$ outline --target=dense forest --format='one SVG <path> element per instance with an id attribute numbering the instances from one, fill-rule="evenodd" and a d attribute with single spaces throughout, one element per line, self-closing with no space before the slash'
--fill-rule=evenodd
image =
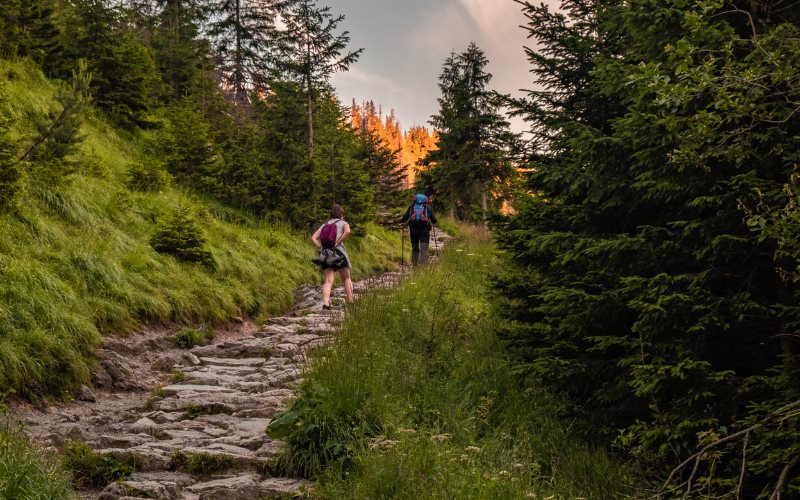
<path id="1" fill-rule="evenodd" d="M 797 3 L 724 1 L 679 2 L 646 0 L 629 2 L 568 0 L 559 9 L 520 1 L 532 43 L 527 52 L 537 88 L 509 105 L 531 125 L 525 160 L 528 196 L 517 200 L 515 216 L 494 221 L 507 266 L 495 285 L 503 297 L 502 313 L 511 323 L 503 333 L 520 371 L 566 395 L 589 435 L 608 443 L 664 481 L 661 495 L 723 498 L 783 498 L 800 496 L 800 279 L 798 169 L 800 137 L 800 9 Z"/>
<path id="2" fill-rule="evenodd" d="M 402 187 L 392 174 L 401 167 L 390 161 L 384 143 L 373 138 L 373 132 L 345 126 L 347 112 L 338 101 L 329 82 L 332 73 L 347 70 L 362 51 L 348 49 L 349 35 L 337 28 L 343 18 L 311 1 L 151 1 L 133 2 L 36 0 L 3 2 L 0 32 L 0 54 L 7 58 L 26 58 L 35 62 L 48 77 L 66 82 L 60 108 L 41 118 L 37 136 L 5 139 L 6 151 L 13 151 L 4 170 L 3 205 L 9 207 L 23 184 L 42 185 L 68 176 L 74 144 L 80 141 L 79 128 L 89 102 L 117 127 L 132 134 L 156 129 L 131 173 L 131 183 L 143 190 L 157 190 L 166 179 L 263 217 L 286 218 L 295 226 L 305 226 L 319 219 L 334 201 L 347 205 L 349 218 L 360 226 L 372 217 L 379 206 L 373 203 L 373 186 L 381 192 L 378 198 L 385 200 Z"/>
<path id="3" fill-rule="evenodd" d="M 412 309 L 431 324 L 431 338 L 413 338 L 418 375 L 436 392 L 455 376 L 476 391 L 454 403 L 472 424 L 468 439 L 478 440 L 503 427 L 499 390 L 474 384 L 475 373 L 447 364 L 444 355 L 477 362 L 466 338 L 485 343 L 483 352 L 498 356 L 493 340 L 500 340 L 503 364 L 485 363 L 479 368 L 515 399 L 543 389 L 553 414 L 572 423 L 570 438 L 611 450 L 644 478 L 630 496 L 781 499 L 800 494 L 800 4 L 776 1 L 565 0 L 558 6 L 515 0 L 524 17 L 531 90 L 518 98 L 492 91 L 487 55 L 474 43 L 453 52 L 442 63 L 437 110 L 429 125 L 406 129 L 372 101 L 342 105 L 330 79 L 356 62 L 363 49 L 350 47 L 342 16 L 311 0 L 0 0 L 0 401 L 14 390 L 30 401 L 52 396 L 89 379 L 91 351 L 103 333 L 124 332 L 149 321 L 222 322 L 240 314 L 265 314 L 292 305 L 292 288 L 315 277 L 296 262 L 304 243 L 298 235 L 323 219 L 334 202 L 345 206 L 356 237 L 375 232 L 362 272 L 391 268 L 389 233 L 372 222 L 392 219 L 412 189 L 430 196 L 439 214 L 489 226 L 492 238 L 480 232 L 482 261 L 500 259 L 484 292 L 484 267 L 471 269 L 481 286 L 460 294 L 446 287 L 457 271 L 443 265 L 436 298 L 427 290 L 414 293 L 450 307 L 437 326 L 438 311 L 425 305 L 375 315 L 405 324 Z M 328 476 L 352 467 L 356 439 L 376 438 L 345 413 L 340 418 L 348 444 L 331 451 L 306 435 L 284 434 L 312 450 L 315 465 L 337 463 Z M 434 403 L 430 414 L 411 416 L 418 425 L 459 425 Z M 535 406 L 502 401 L 519 430 Z M 305 386 L 294 417 L 318 404 L 320 395 Z M 384 407 L 369 429 L 384 431 L 393 412 Z M 509 116 L 524 118 L 527 131 L 511 132 Z M 269 262 L 253 257 L 263 248 L 276 249 Z M 355 397 L 342 412 L 362 412 Z M 303 466 L 300 473 L 313 477 L 323 473 Z M 532 482 L 541 469 L 521 471 Z"/>

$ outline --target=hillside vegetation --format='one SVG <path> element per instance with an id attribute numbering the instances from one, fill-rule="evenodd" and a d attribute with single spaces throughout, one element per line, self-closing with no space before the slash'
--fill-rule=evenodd
<path id="1" fill-rule="evenodd" d="M 237 316 L 275 313 L 293 305 L 293 291 L 299 284 L 318 281 L 318 273 L 308 260 L 313 254 L 307 235 L 278 221 L 268 224 L 250 215 L 170 183 L 151 193 L 129 189 L 129 167 L 139 161 L 152 131 L 120 132 L 92 109 L 81 129 L 84 139 L 70 159 L 75 169 L 62 183 L 46 185 L 35 181 L 40 173 L 32 169 L 17 207 L 0 215 L 0 387 L 10 388 L 29 398 L 58 392 L 88 378 L 92 350 L 104 334 L 127 332 L 147 322 L 220 323 Z M 35 133 L 34 119 L 60 107 L 55 100 L 58 85 L 46 79 L 34 65 L 26 62 L 0 61 L 0 113 L 10 121 L 9 135 L 23 142 Z M 186 213 L 201 231 L 212 260 L 207 265 L 183 262 L 173 256 L 155 252 L 149 238 L 177 211 Z M 392 268 L 399 238 L 376 226 L 368 224 L 365 237 L 348 242 L 357 275 Z"/>
<path id="2" fill-rule="evenodd" d="M 568 498 L 610 498 L 635 494 L 632 475 L 609 455 L 580 441 L 560 418 L 564 406 L 535 380 L 525 380 L 512 371 L 496 332 L 498 322 L 492 311 L 488 276 L 498 268 L 488 231 L 468 227 L 463 239 L 453 243 L 435 265 L 413 272 L 398 289 L 378 291 L 356 303 L 343 326 L 334 347 L 316 357 L 293 405 L 271 423 L 267 433 L 287 440 L 289 446 L 279 462 L 283 471 L 319 479 L 311 495 L 316 498 L 472 498 L 541 498 L 556 494 Z"/>

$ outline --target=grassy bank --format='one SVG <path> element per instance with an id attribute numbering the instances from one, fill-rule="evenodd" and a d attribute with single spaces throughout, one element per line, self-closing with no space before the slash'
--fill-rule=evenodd
<path id="1" fill-rule="evenodd" d="M 555 399 L 532 383 L 524 383 L 510 372 L 493 332 L 494 320 L 487 296 L 487 277 L 494 265 L 492 247 L 487 234 L 476 229 L 464 231 L 464 240 L 452 244 L 438 264 L 414 273 L 399 289 L 372 294 L 355 305 L 333 349 L 316 359 L 292 407 L 269 426 L 271 435 L 288 439 L 289 447 L 279 463 L 286 472 L 319 479 L 313 495 L 326 498 L 522 498 L 558 495 L 568 498 L 612 498 L 630 494 L 628 472 L 601 450 L 593 449 L 572 436 L 569 427 L 559 420 L 560 408 Z"/>
<path id="2" fill-rule="evenodd" d="M 0 498 L 7 499 L 46 500 L 58 499 L 63 500 L 77 499 L 78 495 L 72 489 L 71 477 L 64 469 L 58 456 L 53 451 L 41 449 L 27 439 L 23 433 L 21 427 L 0 408 Z"/>
<path id="3" fill-rule="evenodd" d="M 319 273 L 308 260 L 315 254 L 307 236 L 278 224 L 268 225 L 248 215 L 171 185 L 153 194 L 130 191 L 125 187 L 129 165 L 136 161 L 145 136 L 122 137 L 98 117 L 89 117 L 83 128 L 85 139 L 73 160 L 78 170 L 61 186 L 39 187 L 32 177 L 17 209 L 0 216 L 0 387 L 13 389 L 27 397 L 55 394 L 88 379 L 92 348 L 108 333 L 125 333 L 145 323 L 219 323 L 241 315 L 271 314 L 292 306 L 292 291 L 301 284 L 319 282 Z M 7 98 L 0 113 L 12 119 L 14 133 L 23 145 L 32 135 L 34 117 L 56 107 L 54 85 L 28 64 L 0 61 L 0 87 Z M 154 251 L 149 242 L 159 220 L 179 207 L 188 207 L 203 231 L 215 263 L 214 268 L 182 262 Z M 372 225 L 362 240 L 348 242 L 356 277 L 393 267 L 400 237 Z"/>

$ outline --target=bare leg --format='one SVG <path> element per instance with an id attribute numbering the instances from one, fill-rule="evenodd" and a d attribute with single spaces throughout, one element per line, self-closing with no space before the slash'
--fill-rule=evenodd
<path id="1" fill-rule="evenodd" d="M 354 298 L 353 285 L 349 268 L 346 268 L 339 271 L 340 276 L 343 280 L 348 303 L 354 303 Z"/>
<path id="2" fill-rule="evenodd" d="M 324 275 L 325 281 L 323 285 L 322 292 L 322 301 L 324 306 L 330 306 L 330 296 L 333 285 L 335 278 L 335 273 L 334 269 L 326 268 L 324 271 Z"/>

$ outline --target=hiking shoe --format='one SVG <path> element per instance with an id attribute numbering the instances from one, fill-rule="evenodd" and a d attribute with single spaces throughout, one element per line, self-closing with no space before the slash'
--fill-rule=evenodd
<path id="1" fill-rule="evenodd" d="M 331 310 L 332 308 L 332 306 L 328 305 L 324 305 L 323 303 L 322 309 L 325 310 Z"/>

